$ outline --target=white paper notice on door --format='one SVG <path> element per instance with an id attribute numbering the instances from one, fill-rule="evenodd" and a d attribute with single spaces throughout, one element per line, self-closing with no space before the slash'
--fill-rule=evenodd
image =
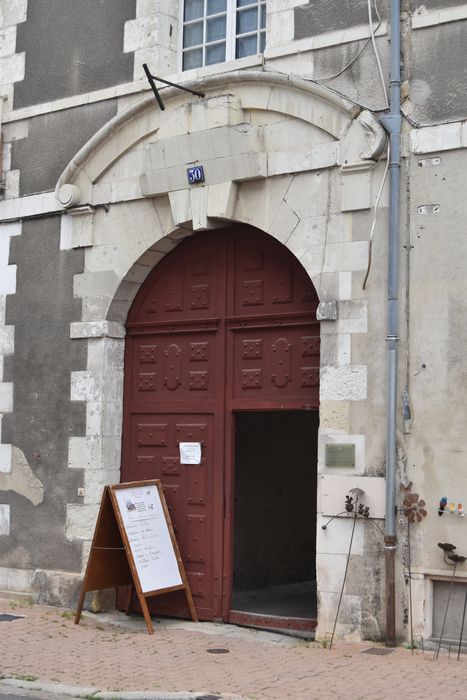
<path id="1" fill-rule="evenodd" d="M 197 442 L 179 442 L 180 458 L 180 464 L 201 464 L 201 443 Z"/>

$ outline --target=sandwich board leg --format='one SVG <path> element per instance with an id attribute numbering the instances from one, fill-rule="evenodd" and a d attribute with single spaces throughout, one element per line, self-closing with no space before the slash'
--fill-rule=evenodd
<path id="1" fill-rule="evenodd" d="M 154 630 L 151 617 L 149 611 L 146 601 L 145 597 L 137 592 L 138 597 L 143 614 L 144 618 L 146 622 L 149 634 L 154 634 Z"/>
<path id="2" fill-rule="evenodd" d="M 76 612 L 74 620 L 74 624 L 79 624 L 80 619 L 82 610 L 83 607 L 85 594 L 86 592 L 83 584 L 82 589 L 80 595 Z"/>
<path id="3" fill-rule="evenodd" d="M 198 622 L 198 618 L 196 609 L 193 600 L 190 588 L 187 582 L 186 581 L 185 592 L 188 606 L 193 622 Z"/>

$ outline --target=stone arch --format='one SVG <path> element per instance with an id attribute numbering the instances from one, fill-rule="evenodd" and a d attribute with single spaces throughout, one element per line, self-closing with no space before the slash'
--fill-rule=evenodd
<path id="1" fill-rule="evenodd" d="M 381 153 L 384 143 L 384 130 L 371 115 L 315 83 L 274 73 L 250 71 L 239 71 L 187 83 L 187 87 L 203 89 L 207 95 L 201 102 L 197 97 L 187 101 L 186 94 L 171 88 L 164 91 L 164 99 L 169 107 L 164 113 L 155 108 L 153 95 L 149 94 L 116 116 L 90 139 L 65 168 L 56 185 L 56 196 L 59 203 L 66 207 L 75 206 L 84 201 L 92 201 L 91 189 L 111 167 L 126 153 L 152 135 L 159 134 L 163 138 L 169 135 L 188 133 L 193 129 L 198 130 L 200 124 L 207 128 L 215 128 L 225 117 L 221 112 L 240 113 L 245 110 L 265 110 L 293 117 L 316 127 L 336 141 L 344 139 L 352 123 L 358 116 L 362 133 L 357 137 L 358 145 L 347 143 L 347 154 L 336 155 L 336 162 L 349 162 L 348 154 L 352 161 L 370 159 Z"/>
<path id="2" fill-rule="evenodd" d="M 309 82 L 272 73 L 248 71 L 212 77 L 202 82 L 206 99 L 190 98 L 172 88 L 163 92 L 167 110 L 160 112 L 151 93 L 120 113 L 94 135 L 65 168 L 56 186 L 56 199 L 73 216 L 63 217 L 62 247 L 85 247 L 90 268 L 101 273 L 101 286 L 107 287 L 108 305 L 95 303 L 96 319 L 90 314 L 88 320 L 121 320 L 125 296 L 135 289 L 149 259 L 154 265 L 158 257 L 147 250 L 162 253 L 193 230 L 221 227 L 231 220 L 250 224 L 272 235 L 289 248 L 307 270 L 319 292 L 323 287 L 318 278 L 323 272 L 324 243 L 328 226 L 339 212 L 339 205 L 330 200 L 338 198 L 342 184 L 350 194 L 357 184 L 365 190 L 363 198 L 370 198 L 370 178 L 366 175 L 384 146 L 384 132 L 375 119 L 326 89 Z M 206 160 L 206 182 L 191 189 L 186 180 L 186 164 Z M 118 266 L 107 267 L 95 260 L 99 246 L 112 242 L 118 249 Z M 113 219 L 114 235 L 104 232 L 107 219 Z M 115 224 L 115 212 L 126 221 Z M 201 88 L 196 80 L 189 87 Z M 132 245 L 126 240 L 131 230 Z M 86 274 L 79 284 L 86 286 Z"/>

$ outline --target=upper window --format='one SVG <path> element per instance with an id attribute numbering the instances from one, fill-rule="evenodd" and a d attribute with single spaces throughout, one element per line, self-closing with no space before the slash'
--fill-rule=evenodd
<path id="1" fill-rule="evenodd" d="M 266 10 L 266 0 L 184 0 L 183 21 L 182 70 L 188 70 L 264 52 L 265 42 Z"/>

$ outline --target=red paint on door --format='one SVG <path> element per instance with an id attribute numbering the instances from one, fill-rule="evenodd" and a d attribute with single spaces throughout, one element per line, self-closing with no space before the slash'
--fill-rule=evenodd
<path id="1" fill-rule="evenodd" d="M 154 269 L 139 291 L 128 316 L 126 345 L 122 481 L 161 478 L 200 619 L 228 618 L 232 559 L 232 499 L 233 469 L 232 411 L 239 410 L 317 408 L 319 397 L 319 326 L 314 317 L 318 300 L 313 287 L 303 268 L 286 248 L 267 235 L 251 227 L 241 225 L 197 234 L 183 242 Z M 152 610 L 166 614 L 186 615 L 184 599 L 177 593 L 154 599 Z M 179 464 L 179 442 L 201 442 L 202 460 L 200 465 Z"/>

